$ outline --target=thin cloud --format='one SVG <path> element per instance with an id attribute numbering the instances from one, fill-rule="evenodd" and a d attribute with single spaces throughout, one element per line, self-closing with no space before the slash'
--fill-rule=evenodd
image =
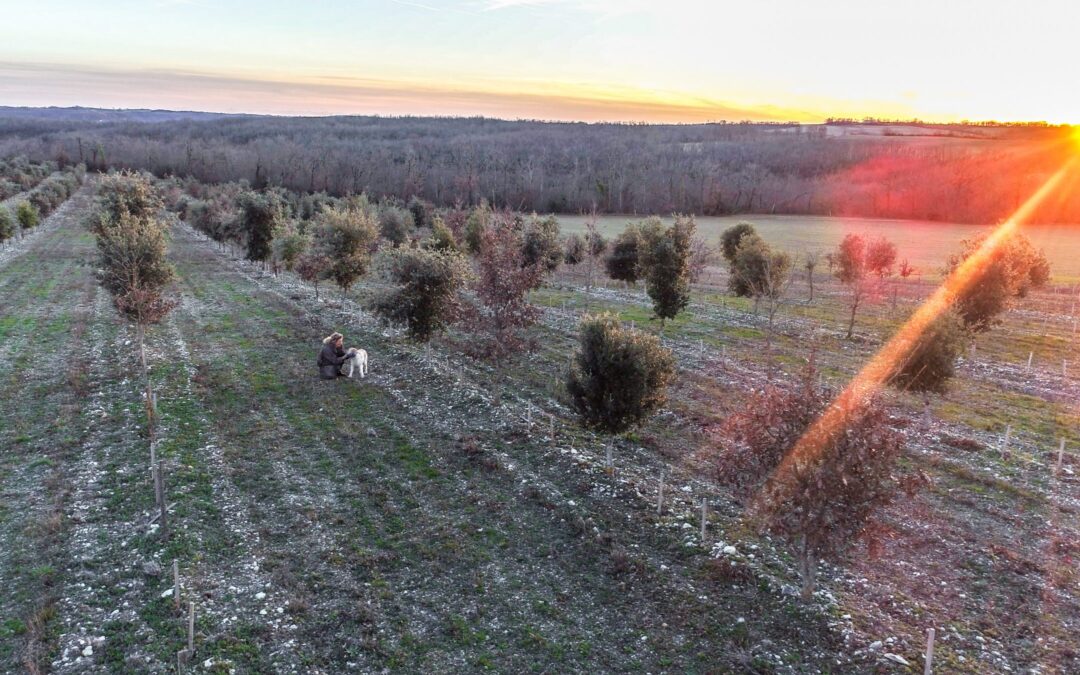
<path id="1" fill-rule="evenodd" d="M 256 79 L 186 71 L 89 68 L 75 65 L 0 62 L 0 84 L 10 105 L 77 105 L 120 108 L 155 108 L 293 115 L 344 115 L 349 114 L 487 116 L 514 119 L 537 119 L 567 121 L 612 121 L 699 122 L 725 120 L 783 121 L 808 118 L 807 113 L 768 107 L 747 107 L 675 95 L 657 99 L 654 92 L 576 84 L 553 84 L 543 87 L 528 83 L 503 82 L 487 87 L 470 83 L 408 82 L 370 78 L 325 78 L 291 81 Z"/>

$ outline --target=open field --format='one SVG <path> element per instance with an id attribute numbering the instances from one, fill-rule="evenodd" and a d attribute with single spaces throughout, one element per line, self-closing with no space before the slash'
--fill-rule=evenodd
<path id="1" fill-rule="evenodd" d="M 615 448 L 616 473 L 604 472 L 605 440 L 580 429 L 569 413 L 560 382 L 583 311 L 611 310 L 644 330 L 657 330 L 642 290 L 599 286 L 586 293 L 581 270 L 563 270 L 532 299 L 545 307 L 533 350 L 510 369 L 501 387 L 491 369 L 462 355 L 463 335 L 453 332 L 426 349 L 381 326 L 362 308 L 379 286 L 359 283 L 340 310 L 290 275 L 272 276 L 179 224 L 170 248 L 181 305 L 149 337 L 151 372 L 160 400 L 172 536 L 163 539 L 154 511 L 131 334 L 94 278 L 94 240 L 78 223 L 91 201 L 85 187 L 0 265 L 0 586 L 17 592 L 0 594 L 0 671 L 171 672 L 186 640 L 186 615 L 173 610 L 171 564 L 178 560 L 182 600 L 196 605 L 194 672 L 322 672 L 908 672 L 885 653 L 918 666 L 926 628 L 938 629 L 937 672 L 1076 672 L 1080 667 L 1080 375 L 1076 339 L 1072 289 L 1060 285 L 1030 299 L 963 361 L 954 391 L 935 401 L 933 426 L 920 431 L 916 398 L 890 393 L 896 423 L 909 437 L 904 471 L 924 471 L 932 482 L 916 496 L 889 509 L 876 539 L 822 574 L 822 587 L 809 607 L 797 601 L 795 564 L 783 547 L 748 532 L 726 490 L 709 479 L 705 460 L 712 432 L 754 387 L 799 370 L 813 348 L 826 381 L 841 386 L 929 290 L 930 277 L 897 285 L 896 305 L 887 298 L 860 316 L 856 341 L 844 341 L 841 288 L 820 278 L 814 303 L 804 302 L 801 282 L 780 314 L 772 351 L 764 350 L 764 321 L 743 301 L 722 296 L 722 274 L 696 289 L 690 309 L 667 326 L 664 342 L 676 352 L 680 373 L 666 410 Z M 371 354 L 371 376 L 365 381 L 320 382 L 313 366 L 318 339 L 336 328 Z M 767 239 L 783 248 L 830 247 L 845 225 L 821 223 L 796 233 L 779 219 L 752 218 Z M 956 248 L 943 234 L 922 253 L 928 261 Z M 1060 477 L 1050 473 L 1059 436 L 1069 445 Z M 668 472 L 665 513 L 655 513 L 658 478 Z M 900 227 L 889 232 L 916 266 L 916 241 L 904 242 Z M 705 542 L 697 535 L 701 499 L 711 506 Z M 722 219 L 698 221 L 711 242 Z M 999 451 L 1006 424 L 1015 430 L 1008 453 Z"/>
<path id="2" fill-rule="evenodd" d="M 937 281 L 949 255 L 958 251 L 963 239 L 972 237 L 986 230 L 987 226 L 923 221 L 845 217 L 746 214 L 737 216 L 696 216 L 697 233 L 711 244 L 715 244 L 723 230 L 739 222 L 746 221 L 753 223 L 759 234 L 771 244 L 781 249 L 795 253 L 809 250 L 830 251 L 849 233 L 886 236 L 897 244 L 901 254 L 929 280 Z M 1026 225 L 1023 230 L 1036 246 L 1044 249 L 1051 263 L 1055 282 L 1074 283 L 1080 280 L 1080 225 Z M 628 222 L 638 221 L 645 216 L 600 215 L 598 219 L 599 229 L 608 238 L 621 232 Z M 585 216 L 559 215 L 559 220 L 565 232 L 584 232 Z"/>

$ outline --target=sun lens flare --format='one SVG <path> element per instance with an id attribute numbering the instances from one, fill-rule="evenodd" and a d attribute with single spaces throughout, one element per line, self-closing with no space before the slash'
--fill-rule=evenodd
<path id="1" fill-rule="evenodd" d="M 825 449 L 831 438 L 840 433 L 849 413 L 886 384 L 894 372 L 904 361 L 925 330 L 944 312 L 951 307 L 955 299 L 979 279 L 980 272 L 992 259 L 997 248 L 1009 238 L 1021 224 L 1027 221 L 1040 205 L 1059 188 L 1066 177 L 1080 161 L 1080 157 L 1072 157 L 1056 172 L 1004 222 L 996 228 L 977 251 L 968 257 L 872 358 L 836 398 L 825 413 L 811 426 L 788 453 L 769 479 L 772 484 L 785 482 L 791 479 L 793 467 L 816 456 Z M 758 500 L 764 494 L 771 491 L 766 489 L 759 493 Z"/>

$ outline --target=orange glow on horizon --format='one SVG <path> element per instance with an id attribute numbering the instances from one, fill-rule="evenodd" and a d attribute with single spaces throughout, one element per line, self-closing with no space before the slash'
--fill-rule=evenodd
<path id="1" fill-rule="evenodd" d="M 1080 156 L 1073 156 L 1059 169 L 1006 220 L 989 235 L 979 249 L 966 259 L 916 311 L 899 330 L 872 358 L 833 401 L 827 410 L 805 433 L 788 453 L 769 479 L 769 483 L 784 482 L 790 478 L 794 465 L 820 454 L 837 432 L 842 432 L 842 426 L 848 414 L 870 395 L 881 389 L 910 352 L 920 337 L 935 320 L 952 306 L 954 298 L 975 282 L 981 269 L 990 262 L 998 246 L 1015 233 L 1019 226 L 1029 219 L 1046 199 L 1053 194 L 1080 160 Z M 760 495 L 772 490 L 761 490 Z"/>

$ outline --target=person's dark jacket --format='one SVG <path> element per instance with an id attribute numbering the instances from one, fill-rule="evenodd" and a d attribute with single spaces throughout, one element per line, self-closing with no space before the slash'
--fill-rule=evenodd
<path id="1" fill-rule="evenodd" d="M 348 354 L 342 349 L 336 348 L 333 343 L 328 343 L 323 346 L 318 356 L 317 364 L 319 369 L 319 374 L 322 379 L 333 379 L 343 375 L 340 368 L 349 358 L 353 358 L 354 354 Z"/>

